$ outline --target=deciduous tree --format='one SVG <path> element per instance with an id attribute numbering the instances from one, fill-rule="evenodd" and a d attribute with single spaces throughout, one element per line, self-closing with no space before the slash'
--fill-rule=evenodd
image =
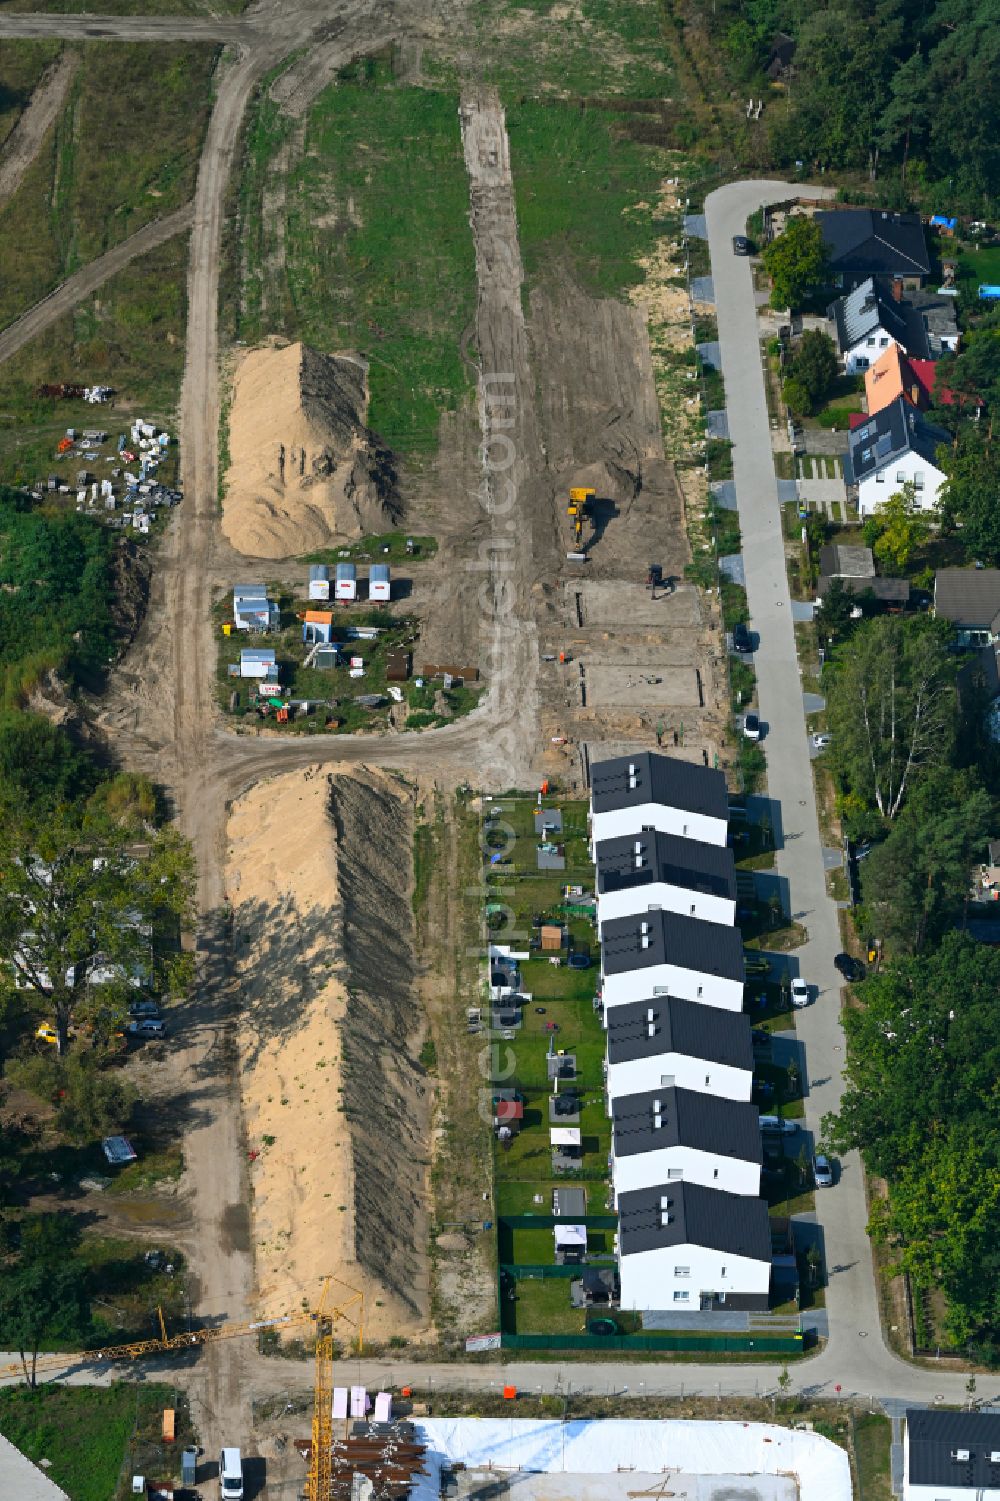
<path id="1" fill-rule="evenodd" d="M 925 769 L 947 762 L 953 739 L 957 706 L 955 686 L 956 665 L 946 649 L 935 621 L 882 617 L 864 623 L 837 652 L 829 685 L 828 712 L 833 735 L 832 760 L 844 783 L 889 821 L 898 815 L 913 784 Z"/>
<path id="2" fill-rule="evenodd" d="M 159 990 L 181 987 L 190 975 L 190 961 L 175 941 L 179 926 L 189 918 L 193 899 L 193 862 L 189 846 L 172 829 L 150 832 L 141 847 L 136 846 L 128 831 L 105 817 L 89 822 L 76 810 L 63 810 L 44 819 L 27 811 L 0 824 L 0 957 L 9 985 L 17 985 L 33 1009 L 55 1025 L 60 1053 L 66 1048 L 72 1021 L 122 1013 L 140 983 Z"/>
<path id="3" fill-rule="evenodd" d="M 811 292 L 819 288 L 825 280 L 827 268 L 826 253 L 819 224 L 814 219 L 799 215 L 791 218 L 783 232 L 765 248 L 762 259 L 766 270 L 772 281 L 771 303 L 774 307 L 797 309 Z"/>
<path id="4" fill-rule="evenodd" d="M 874 515 L 866 521 L 863 529 L 865 540 L 881 563 L 900 570 L 904 569 L 920 546 L 926 541 L 930 533 L 929 517 L 919 507 L 915 484 L 909 480 L 897 491 L 878 503 Z"/>

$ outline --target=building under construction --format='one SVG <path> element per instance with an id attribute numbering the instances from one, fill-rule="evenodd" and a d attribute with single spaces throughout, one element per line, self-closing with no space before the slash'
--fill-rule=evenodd
<path id="1" fill-rule="evenodd" d="M 416 1477 L 427 1473 L 424 1466 L 425 1446 L 416 1436 L 412 1424 L 405 1421 L 376 1422 L 353 1421 L 347 1434 L 332 1439 L 330 1451 L 330 1481 L 328 1495 L 331 1501 L 408 1501 Z M 295 1440 L 295 1446 L 312 1472 L 312 1439 Z"/>

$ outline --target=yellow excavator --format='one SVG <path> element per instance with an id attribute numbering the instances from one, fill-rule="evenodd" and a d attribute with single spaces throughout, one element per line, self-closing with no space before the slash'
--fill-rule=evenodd
<path id="1" fill-rule="evenodd" d="M 582 540 L 584 523 L 589 522 L 592 531 L 594 523 L 594 503 L 596 499 L 596 491 L 592 488 L 570 488 L 567 515 L 573 527 L 573 538 L 575 547 L 579 549 Z"/>

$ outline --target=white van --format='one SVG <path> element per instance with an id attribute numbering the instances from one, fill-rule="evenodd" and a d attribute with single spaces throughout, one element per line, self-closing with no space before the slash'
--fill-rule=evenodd
<path id="1" fill-rule="evenodd" d="M 239 1448 L 223 1448 L 220 1455 L 219 1465 L 220 1501 L 243 1501 L 244 1494 L 241 1456 Z"/>

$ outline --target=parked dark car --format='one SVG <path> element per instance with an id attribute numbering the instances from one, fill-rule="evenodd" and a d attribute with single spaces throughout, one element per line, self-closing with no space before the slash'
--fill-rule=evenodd
<path id="1" fill-rule="evenodd" d="M 840 974 L 849 982 L 857 982 L 863 979 L 865 975 L 865 966 L 861 961 L 846 953 L 840 953 L 835 957 L 834 964 Z"/>
<path id="2" fill-rule="evenodd" d="M 752 244 L 748 237 L 741 235 L 735 235 L 732 240 L 733 250 L 734 254 L 738 256 L 749 256 L 752 252 Z"/>
<path id="3" fill-rule="evenodd" d="M 750 633 L 745 623 L 741 621 L 736 623 L 733 630 L 733 649 L 739 653 L 748 653 L 752 651 L 752 641 Z"/>
<path id="4" fill-rule="evenodd" d="M 162 1038 L 166 1036 L 167 1030 L 165 1022 L 161 1019 L 147 1018 L 130 1021 L 127 1026 L 128 1036 L 143 1038 Z"/>

